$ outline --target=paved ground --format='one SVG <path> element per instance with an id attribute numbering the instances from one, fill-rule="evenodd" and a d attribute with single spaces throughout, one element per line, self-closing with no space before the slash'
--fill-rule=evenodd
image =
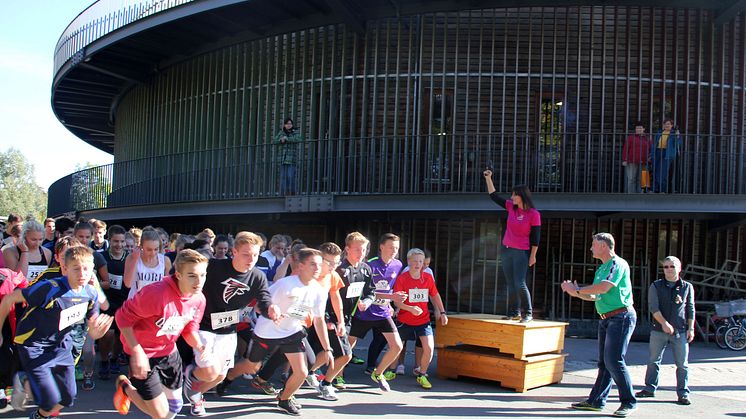
<path id="1" fill-rule="evenodd" d="M 433 390 L 423 391 L 411 376 L 401 376 L 391 382 L 392 392 L 385 394 L 381 393 L 364 373 L 361 366 L 349 366 L 347 376 L 352 384 L 348 390 L 339 393 L 339 402 L 329 402 L 317 398 L 311 389 L 302 388 L 298 397 L 303 406 L 302 417 L 313 418 L 376 416 L 403 417 L 547 417 L 607 417 L 618 405 L 615 388 L 606 410 L 603 414 L 571 411 L 568 404 L 585 398 L 595 378 L 596 340 L 567 338 L 565 348 L 568 355 L 563 383 L 531 390 L 521 394 L 500 387 L 491 382 L 476 380 L 440 380 L 433 378 Z M 642 400 L 634 417 L 641 418 L 698 417 L 702 419 L 720 417 L 746 417 L 746 352 L 734 352 L 717 348 L 714 344 L 696 343 L 692 345 L 690 372 L 693 405 L 689 406 L 676 405 L 674 367 L 668 364 L 662 368 L 661 388 L 656 398 Z M 247 417 L 265 418 L 282 416 L 276 408 L 276 402 L 273 398 L 259 394 L 250 388 L 246 381 L 238 380 L 230 395 L 219 399 L 213 394 L 208 395 L 207 409 L 211 417 L 222 418 Z M 63 413 L 65 418 L 112 418 L 119 417 L 111 406 L 112 384 L 100 381 L 93 392 L 80 391 L 76 405 Z M 647 356 L 647 343 L 632 342 L 628 357 L 634 383 L 639 386 L 643 381 Z M 16 418 L 29 417 L 7 409 L 0 413 L 0 417 Z M 132 412 L 128 417 L 141 418 L 145 415 Z M 412 355 L 408 354 L 407 365 L 413 365 Z M 664 362 L 673 362 L 667 355 Z M 183 413 L 189 414 L 186 406 Z M 358 352 L 364 355 L 364 348 Z"/>

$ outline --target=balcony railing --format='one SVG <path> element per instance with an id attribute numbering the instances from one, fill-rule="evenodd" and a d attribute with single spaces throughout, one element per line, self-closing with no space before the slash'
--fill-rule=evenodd
<path id="1" fill-rule="evenodd" d="M 303 195 L 334 194 L 442 194 L 481 192 L 485 190 L 482 174 L 487 164 L 494 168 L 493 179 L 498 190 L 507 191 L 515 184 L 525 183 L 535 192 L 592 193 L 622 193 L 625 188 L 624 169 L 621 164 L 624 134 L 494 134 L 490 135 L 444 135 L 308 140 L 298 146 L 297 193 Z M 79 171 L 57 181 L 50 189 L 50 213 L 57 214 L 65 212 L 137 205 L 276 197 L 280 196 L 279 180 L 278 145 L 264 144 L 175 154 L 120 162 Z M 675 194 L 746 194 L 746 138 L 738 136 L 691 136 L 685 136 L 680 154 L 670 168 L 667 193 Z"/>
<path id="2" fill-rule="evenodd" d="M 81 52 L 87 46 L 96 40 L 126 25 L 159 12 L 194 1 L 195 0 L 98 0 L 78 15 L 66 28 L 58 40 L 54 54 L 54 71 L 55 75 L 66 62 L 78 54 L 83 58 Z"/>

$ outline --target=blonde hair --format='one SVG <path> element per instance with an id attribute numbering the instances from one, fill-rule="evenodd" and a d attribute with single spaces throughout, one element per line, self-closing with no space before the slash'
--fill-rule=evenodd
<path id="1" fill-rule="evenodd" d="M 346 246 L 350 246 L 353 242 L 357 242 L 366 245 L 370 242 L 369 241 L 364 235 L 360 233 L 355 231 L 350 233 L 346 236 L 345 243 Z"/>
<path id="2" fill-rule="evenodd" d="M 257 245 L 261 247 L 263 245 L 263 241 L 261 237 L 254 233 L 246 231 L 240 231 L 236 236 L 233 241 L 233 247 L 237 249 L 242 246 L 247 244 L 252 245 Z"/>
<path id="3" fill-rule="evenodd" d="M 424 258 L 425 256 L 425 252 L 422 250 L 418 248 L 411 248 L 407 253 L 407 259 L 417 255 L 422 255 Z"/>
<path id="4" fill-rule="evenodd" d="M 180 273 L 186 264 L 204 264 L 208 263 L 208 258 L 196 251 L 191 249 L 186 249 L 179 252 L 176 257 L 174 263 L 175 270 Z"/>
<path id="5" fill-rule="evenodd" d="M 21 240 L 25 241 L 27 234 L 31 232 L 39 232 L 43 234 L 45 231 L 44 226 L 35 220 L 31 219 L 23 223 L 23 226 L 21 232 Z"/>
<path id="6" fill-rule="evenodd" d="M 132 227 L 128 232 L 131 238 L 134 239 L 136 245 L 140 245 L 142 233 L 143 230 L 135 227 Z M 128 237 L 127 235 L 126 238 Z"/>
<path id="7" fill-rule="evenodd" d="M 93 265 L 93 250 L 86 246 L 80 245 L 69 247 L 65 252 L 64 257 L 65 265 L 69 265 L 71 262 L 76 261 L 83 263 L 87 262 Z"/>

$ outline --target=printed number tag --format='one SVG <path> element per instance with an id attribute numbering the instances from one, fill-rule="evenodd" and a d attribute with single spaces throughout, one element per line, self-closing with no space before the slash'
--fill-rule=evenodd
<path id="1" fill-rule="evenodd" d="M 29 265 L 28 268 L 28 272 L 27 279 L 30 281 L 38 277 L 41 273 L 47 269 L 47 266 L 41 265 Z"/>
<path id="2" fill-rule="evenodd" d="M 302 304 L 294 304 L 289 307 L 287 312 L 287 316 L 298 320 L 305 321 L 312 310 L 312 308 Z"/>
<path id="3" fill-rule="evenodd" d="M 379 299 L 375 299 L 373 302 L 374 306 L 375 305 L 383 306 L 388 305 L 389 301 L 390 300 Z"/>
<path id="4" fill-rule="evenodd" d="M 109 278 L 110 288 L 113 289 L 117 290 L 121 290 L 123 282 L 123 276 L 119 275 L 109 274 Z"/>
<path id="5" fill-rule="evenodd" d="M 415 288 L 409 290 L 408 302 L 415 303 L 425 303 L 429 301 L 428 296 L 428 289 L 419 289 Z"/>
<path id="6" fill-rule="evenodd" d="M 240 318 L 239 315 L 239 310 L 232 310 L 234 311 L 220 312 L 211 314 L 211 319 L 212 329 L 215 330 L 226 327 L 238 323 Z"/>
<path id="7" fill-rule="evenodd" d="M 61 331 L 70 326 L 83 320 L 87 311 L 88 303 L 84 302 L 85 303 L 80 303 L 66 309 L 64 309 L 60 312 L 59 329 Z"/>
<path id="8" fill-rule="evenodd" d="M 353 282 L 355 283 L 350 283 L 348 287 L 347 286 L 346 298 L 355 298 L 359 297 L 362 293 L 365 283 L 366 282 Z"/>

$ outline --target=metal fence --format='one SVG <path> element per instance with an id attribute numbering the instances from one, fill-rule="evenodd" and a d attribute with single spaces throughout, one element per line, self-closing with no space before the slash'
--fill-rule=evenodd
<path id="1" fill-rule="evenodd" d="M 596 193 L 624 193 L 625 181 L 622 159 L 623 134 L 554 134 L 550 141 L 545 134 L 500 134 L 486 135 L 445 135 L 307 140 L 297 146 L 298 159 L 294 178 L 300 195 L 337 194 L 399 194 L 464 193 L 484 191 L 483 169 L 490 164 L 494 169 L 493 179 L 498 191 L 509 191 L 513 185 L 525 183 L 535 192 Z M 120 162 L 83 170 L 62 179 L 50 188 L 50 208 L 62 209 L 69 203 L 68 212 L 134 205 L 272 197 L 280 196 L 278 145 L 264 144 L 167 155 Z M 684 136 L 682 147 L 670 169 L 666 192 L 676 194 L 746 194 L 746 138 L 734 136 Z"/>

